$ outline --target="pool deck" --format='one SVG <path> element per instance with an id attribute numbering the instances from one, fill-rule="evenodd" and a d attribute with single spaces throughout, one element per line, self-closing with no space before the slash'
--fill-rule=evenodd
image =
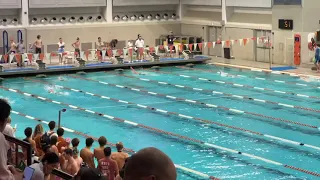
<path id="1" fill-rule="evenodd" d="M 189 63 L 193 63 L 197 64 L 200 63 L 204 63 L 209 60 L 210 60 L 210 57 L 203 57 L 201 58 L 197 58 L 185 60 L 170 60 L 155 62 L 141 62 L 126 64 L 108 64 L 99 66 L 77 67 L 61 68 L 41 70 L 14 71 L 10 72 L 0 72 L 0 77 L 3 78 L 12 77 L 27 76 L 31 76 L 39 74 L 54 74 L 73 73 L 82 71 L 86 72 L 99 71 L 107 70 L 120 69 L 128 69 L 131 67 L 145 67 L 160 66 L 158 65 L 164 66 L 175 65 L 180 64 L 180 65 Z M 50 68 L 50 65 L 47 66 Z"/>
<path id="2" fill-rule="evenodd" d="M 235 59 L 226 59 L 219 57 L 208 56 L 212 59 L 207 61 L 207 63 L 213 64 L 218 66 L 222 66 L 234 68 L 251 70 L 256 71 L 261 71 L 269 73 L 282 74 L 290 75 L 291 76 L 310 77 L 318 79 L 320 79 L 320 73 L 315 72 L 317 71 L 313 71 L 309 68 L 313 65 L 298 67 L 295 69 L 288 70 L 282 71 L 274 71 L 270 70 L 270 63 L 251 61 L 247 60 Z M 287 66 L 287 65 L 272 64 L 272 67 L 276 67 Z"/>

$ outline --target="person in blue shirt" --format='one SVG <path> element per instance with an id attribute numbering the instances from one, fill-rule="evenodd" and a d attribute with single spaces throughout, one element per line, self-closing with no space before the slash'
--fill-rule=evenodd
<path id="1" fill-rule="evenodd" d="M 320 44 L 317 44 L 317 46 L 315 54 L 315 65 L 317 69 L 318 74 L 320 71 Z"/>

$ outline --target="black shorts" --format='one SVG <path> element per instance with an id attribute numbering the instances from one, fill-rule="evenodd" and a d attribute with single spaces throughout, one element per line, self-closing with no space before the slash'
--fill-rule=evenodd
<path id="1" fill-rule="evenodd" d="M 42 52 L 41 48 L 35 48 L 35 54 L 41 54 L 41 50 Z"/>
<path id="2" fill-rule="evenodd" d="M 75 48 L 75 52 L 79 53 L 77 54 L 80 55 L 80 49 L 79 48 Z"/>

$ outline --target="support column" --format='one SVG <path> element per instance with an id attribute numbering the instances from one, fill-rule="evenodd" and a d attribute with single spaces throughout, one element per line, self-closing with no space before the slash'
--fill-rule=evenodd
<path id="1" fill-rule="evenodd" d="M 180 20 L 182 20 L 184 12 L 183 14 L 183 7 L 182 0 L 179 0 L 179 5 L 177 7 L 176 13 Z"/>
<path id="2" fill-rule="evenodd" d="M 107 6 L 105 15 L 106 17 L 107 22 L 110 23 L 113 21 L 113 0 L 107 0 Z"/>
<path id="3" fill-rule="evenodd" d="M 221 40 L 224 41 L 228 39 L 228 37 L 226 37 L 226 28 L 225 26 L 227 22 L 227 15 L 226 0 L 221 0 L 222 4 L 221 3 L 222 13 L 222 19 L 221 23 L 222 27 L 221 26 L 222 30 L 221 35 Z M 223 58 L 224 56 L 224 47 L 221 48 L 221 54 Z"/>
<path id="4" fill-rule="evenodd" d="M 25 27 L 29 25 L 29 11 L 28 13 L 29 7 L 28 0 L 22 0 L 21 6 L 21 10 L 19 14 L 20 17 L 19 18 L 23 27 L 24 25 Z"/>

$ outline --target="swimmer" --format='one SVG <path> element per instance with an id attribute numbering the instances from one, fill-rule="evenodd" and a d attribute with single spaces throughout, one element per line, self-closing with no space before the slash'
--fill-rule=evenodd
<path id="1" fill-rule="evenodd" d="M 65 79 L 63 77 L 59 76 L 58 79 L 60 81 L 64 81 Z"/>
<path id="2" fill-rule="evenodd" d="M 146 75 L 142 73 L 140 73 L 136 71 L 131 67 L 130 68 L 134 74 L 141 75 Z"/>

